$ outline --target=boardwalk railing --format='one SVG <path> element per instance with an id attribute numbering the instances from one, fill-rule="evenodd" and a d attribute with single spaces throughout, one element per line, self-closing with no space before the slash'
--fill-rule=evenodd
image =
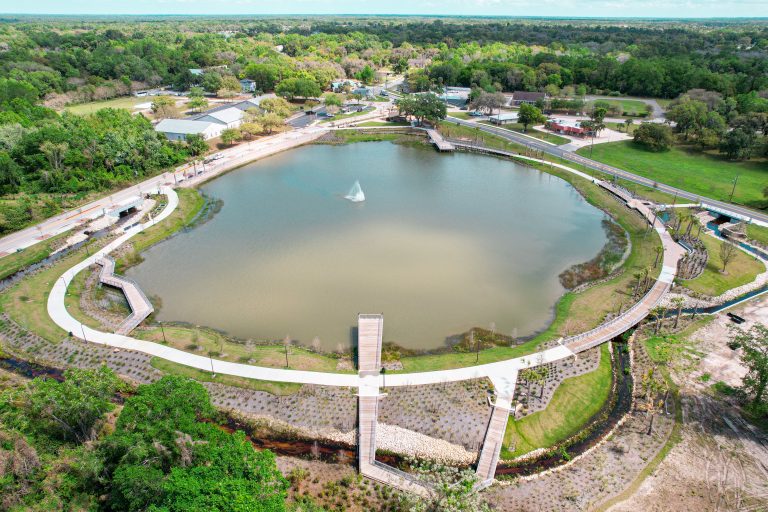
<path id="1" fill-rule="evenodd" d="M 131 313 L 118 327 L 115 332 L 119 334 L 128 334 L 150 315 L 154 310 L 153 306 L 139 285 L 133 280 L 129 278 L 115 274 L 115 261 L 111 258 L 104 256 L 96 262 L 102 266 L 99 276 L 100 282 L 121 289 L 126 298 L 131 309 Z"/>

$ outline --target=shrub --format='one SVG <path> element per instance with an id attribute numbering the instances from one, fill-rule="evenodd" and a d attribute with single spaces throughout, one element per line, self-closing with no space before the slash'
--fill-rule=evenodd
<path id="1" fill-rule="evenodd" d="M 643 123 L 634 131 L 634 142 L 643 146 L 650 151 L 659 152 L 669 150 L 673 143 L 673 137 L 671 128 L 667 125 L 656 123 Z"/>

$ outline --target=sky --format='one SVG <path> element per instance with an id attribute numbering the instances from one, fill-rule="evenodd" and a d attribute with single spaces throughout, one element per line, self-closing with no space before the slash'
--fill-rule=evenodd
<path id="1" fill-rule="evenodd" d="M 84 0 L 33 0 L 25 3 L 14 0 L 0 0 L 0 13 L 57 14 L 244 14 L 405 14 L 491 16 L 619 17 L 768 17 L 768 0 Z"/>

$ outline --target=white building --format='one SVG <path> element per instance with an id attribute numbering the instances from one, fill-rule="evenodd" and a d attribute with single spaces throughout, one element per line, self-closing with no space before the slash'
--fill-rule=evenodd
<path id="1" fill-rule="evenodd" d="M 226 108 L 226 109 L 211 111 L 194 118 L 195 121 L 199 121 L 219 124 L 224 126 L 224 128 L 238 128 L 242 123 L 244 115 L 244 111 L 235 107 Z"/>
<path id="2" fill-rule="evenodd" d="M 218 137 L 226 127 L 225 125 L 218 123 L 197 120 L 179 119 L 164 119 L 155 126 L 155 131 L 165 134 L 169 140 L 180 141 L 184 141 L 188 135 L 200 135 L 206 140 Z"/>

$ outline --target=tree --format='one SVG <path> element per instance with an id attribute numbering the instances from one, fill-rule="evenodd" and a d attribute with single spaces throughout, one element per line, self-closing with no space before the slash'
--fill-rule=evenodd
<path id="1" fill-rule="evenodd" d="M 104 366 L 97 370 L 70 369 L 65 372 L 65 379 L 62 383 L 52 379 L 37 378 L 32 381 L 26 393 L 26 408 L 30 417 L 35 418 L 35 428 L 61 439 L 82 443 L 92 438 L 94 426 L 103 415 L 114 408 L 112 401 L 113 395 L 123 386 L 112 370 Z"/>
<path id="2" fill-rule="evenodd" d="M 471 103 L 471 107 L 475 110 L 492 114 L 494 110 L 499 109 L 506 104 L 506 96 L 501 93 L 489 93 L 482 90 Z"/>
<path id="3" fill-rule="evenodd" d="M 282 117 L 288 117 L 291 113 L 291 105 L 284 98 L 278 97 L 271 98 L 265 98 L 260 101 L 259 107 L 266 112 L 276 114 Z"/>
<path id="4" fill-rule="evenodd" d="M 193 156 L 197 156 L 202 154 L 206 152 L 209 148 L 207 143 L 201 134 L 187 134 L 185 138 L 187 145 L 188 149 Z"/>
<path id="5" fill-rule="evenodd" d="M 592 111 L 590 115 L 591 127 L 592 131 L 597 135 L 605 128 L 604 120 L 607 113 L 607 108 L 602 106 L 595 106 Z"/>
<path id="6" fill-rule="evenodd" d="M 281 128 L 284 124 L 284 120 L 278 115 L 274 113 L 267 113 L 259 118 L 259 122 L 269 135 L 276 129 Z"/>
<path id="7" fill-rule="evenodd" d="M 674 140 L 670 126 L 658 123 L 642 123 L 634 132 L 634 142 L 645 147 L 650 151 L 657 152 L 666 151 L 670 149 Z"/>
<path id="8" fill-rule="evenodd" d="M 175 97 L 167 96 L 156 96 L 151 105 L 151 109 L 154 114 L 159 117 L 165 118 L 174 117 L 177 113 Z"/>
<path id="9" fill-rule="evenodd" d="M 250 140 L 255 136 L 263 132 L 264 128 L 262 124 L 257 121 L 252 121 L 241 124 L 239 128 L 242 134 L 245 138 Z"/>
<path id="10" fill-rule="evenodd" d="M 720 145 L 720 152 L 726 154 L 729 159 L 734 160 L 744 160 L 750 157 L 756 139 L 754 131 L 739 127 L 732 130 L 725 135 Z"/>
<path id="11" fill-rule="evenodd" d="M 225 145 L 230 146 L 235 142 L 240 139 L 241 133 L 238 129 L 234 128 L 226 128 L 221 133 L 221 140 Z"/>
<path id="12" fill-rule="evenodd" d="M 41 152 L 45 154 L 49 162 L 51 169 L 55 171 L 60 171 L 63 166 L 63 161 L 69 146 L 66 142 L 55 143 L 51 141 L 44 141 L 40 146 Z"/>
<path id="13" fill-rule="evenodd" d="M 670 300 L 672 304 L 676 309 L 676 315 L 674 324 L 673 328 L 677 328 L 682 311 L 685 300 L 683 297 L 675 297 Z"/>
<path id="14" fill-rule="evenodd" d="M 375 72 L 370 65 L 366 64 L 355 76 L 359 80 L 366 84 L 371 84 L 375 77 Z"/>
<path id="15" fill-rule="evenodd" d="M 205 92 L 203 88 L 199 86 L 194 86 L 190 88 L 190 90 L 188 96 L 190 99 L 195 98 L 200 98 L 204 97 L 204 92 Z"/>
<path id="16" fill-rule="evenodd" d="M 754 412 L 763 416 L 768 416 L 768 397 L 765 390 L 768 386 L 768 329 L 764 324 L 756 323 L 747 331 L 734 327 L 732 339 L 736 346 L 741 348 L 741 361 L 748 370 L 742 381 L 743 390 L 750 397 L 750 407 Z"/>
<path id="17" fill-rule="evenodd" d="M 205 73 L 204 72 L 201 82 L 202 87 L 208 92 L 212 93 L 216 93 L 222 86 L 222 79 L 221 75 L 217 72 L 210 71 Z"/>
<path id="18" fill-rule="evenodd" d="M 341 107 L 342 103 L 341 98 L 337 94 L 331 93 L 324 96 L 324 102 L 326 106 L 326 110 L 331 113 L 335 113 Z"/>
<path id="19" fill-rule="evenodd" d="M 722 268 L 721 273 L 725 274 L 727 266 L 732 260 L 736 253 L 736 247 L 735 245 L 725 241 L 722 241 L 720 245 L 719 251 L 719 255 L 723 265 Z"/>
<path id="20" fill-rule="evenodd" d="M 188 105 L 189 107 L 198 112 L 208 107 L 208 101 L 205 97 L 199 96 L 197 97 L 193 97 L 189 100 Z"/>
<path id="21" fill-rule="evenodd" d="M 524 103 L 520 106 L 518 118 L 518 122 L 524 125 L 524 131 L 527 131 L 528 126 L 542 122 L 546 119 L 539 108 L 529 104 Z"/>
<path id="22" fill-rule="evenodd" d="M 634 123 L 633 119 L 629 118 L 627 118 L 626 120 L 625 118 L 624 124 L 626 133 L 630 134 L 630 131 L 631 125 L 632 127 Z"/>
<path id="23" fill-rule="evenodd" d="M 399 111 L 402 115 L 415 117 L 418 123 L 422 124 L 424 120 L 435 122 L 445 118 L 447 114 L 447 109 L 444 103 L 435 95 L 431 93 L 425 93 L 403 97 L 396 102 Z"/>
<path id="24" fill-rule="evenodd" d="M 684 135 L 687 140 L 692 133 L 698 134 L 707 119 L 707 106 L 704 102 L 696 100 L 685 100 L 670 109 L 667 114 L 667 118 L 675 122 L 677 130 Z"/>
<path id="25" fill-rule="evenodd" d="M 280 82 L 275 89 L 277 95 L 291 100 L 298 97 L 301 98 L 306 98 L 319 97 L 322 91 L 319 86 L 314 80 L 306 78 L 289 78 Z"/>
<path id="26" fill-rule="evenodd" d="M 236 96 L 241 93 L 242 89 L 241 85 L 239 81 L 236 77 L 230 75 L 222 78 L 221 87 L 217 91 L 217 96 L 224 98 L 231 98 Z"/>

